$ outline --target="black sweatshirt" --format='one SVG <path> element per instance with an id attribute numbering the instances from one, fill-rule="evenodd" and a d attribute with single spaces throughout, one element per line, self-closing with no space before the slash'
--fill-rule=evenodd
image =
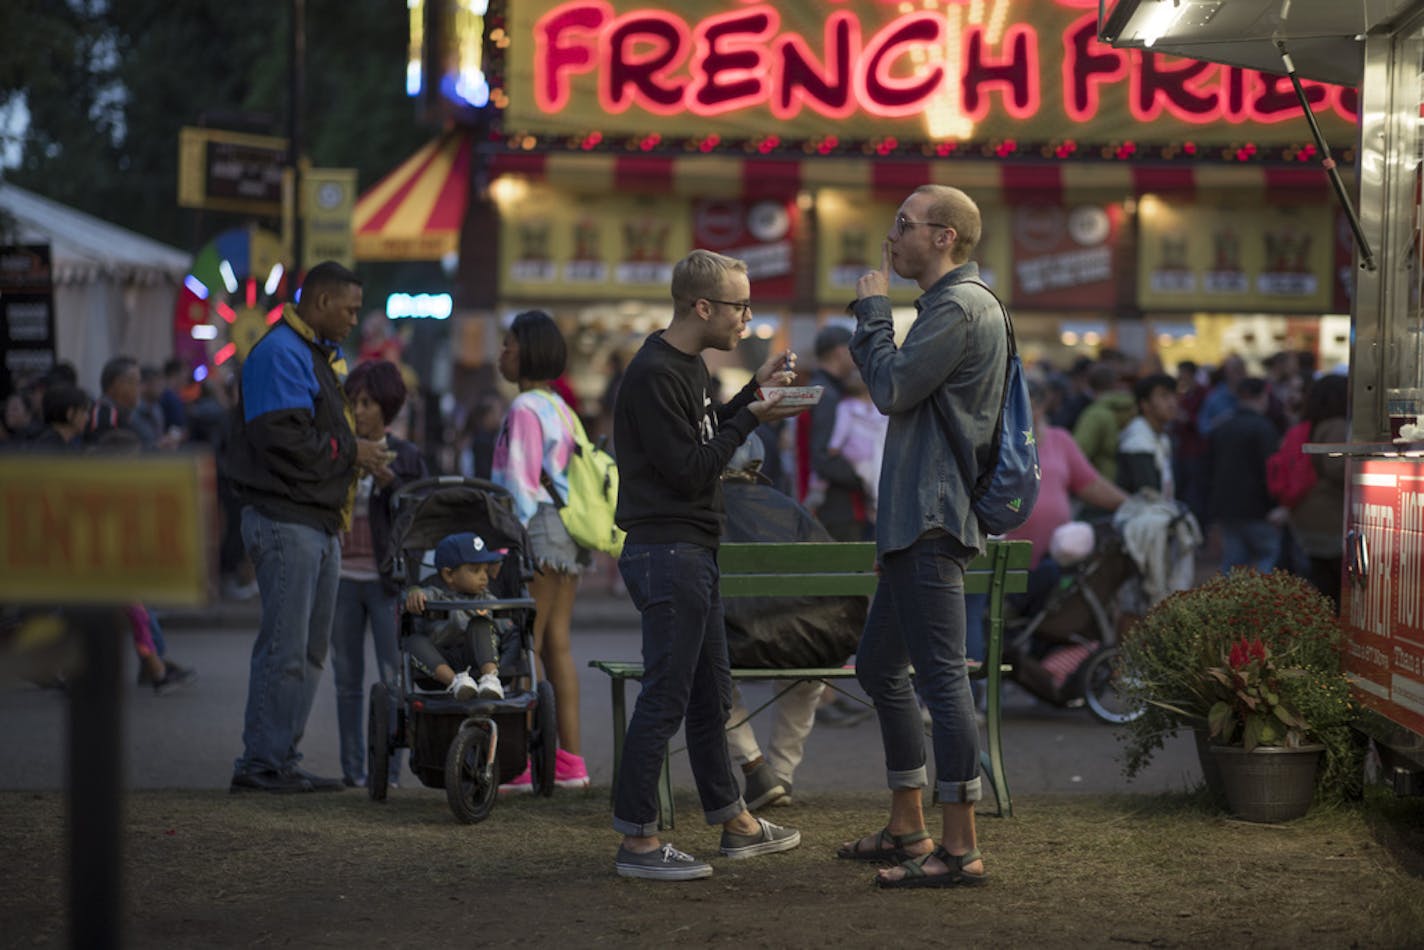
<path id="1" fill-rule="evenodd" d="M 628 533 L 628 543 L 693 542 L 716 550 L 722 530 L 724 511 L 720 477 L 735 450 L 758 425 L 756 417 L 745 407 L 757 398 L 755 378 L 725 405 L 712 407 L 708 393 L 710 375 L 702 356 L 685 354 L 662 340 L 662 330 L 649 336 L 627 367 L 617 398 L 614 415 L 614 443 L 620 482 L 615 521 Z"/>

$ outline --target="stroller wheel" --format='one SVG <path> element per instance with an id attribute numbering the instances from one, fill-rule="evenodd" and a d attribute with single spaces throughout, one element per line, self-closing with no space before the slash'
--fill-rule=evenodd
<path id="1" fill-rule="evenodd" d="M 1121 688 L 1124 684 L 1123 675 L 1118 668 L 1119 651 L 1117 647 L 1106 647 L 1097 651 L 1083 663 L 1079 673 L 1083 687 L 1083 694 L 1090 712 L 1100 721 L 1115 725 L 1132 722 L 1141 716 L 1145 710 L 1128 702 Z"/>
<path id="2" fill-rule="evenodd" d="M 462 726 L 448 751 L 445 770 L 445 788 L 449 805 L 456 818 L 465 823 L 477 823 L 488 817 L 496 797 L 497 786 L 492 735 L 489 721 L 474 720 Z"/>
<path id="3" fill-rule="evenodd" d="M 547 797 L 552 795 L 555 785 L 555 773 L 558 742 L 557 727 L 556 700 L 552 685 L 547 681 L 540 681 L 537 685 L 537 709 L 534 714 L 534 722 L 529 741 L 529 753 L 533 790 L 538 795 Z"/>
<path id="4" fill-rule="evenodd" d="M 384 801 L 387 797 L 391 743 L 391 714 L 389 690 L 384 683 L 378 682 L 372 685 L 369 704 L 367 739 L 368 762 L 367 767 L 368 779 L 367 786 L 369 798 L 374 801 Z"/>

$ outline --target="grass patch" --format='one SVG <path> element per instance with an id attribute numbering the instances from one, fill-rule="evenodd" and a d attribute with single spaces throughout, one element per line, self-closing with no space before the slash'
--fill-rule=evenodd
<path id="1" fill-rule="evenodd" d="M 611 867 L 615 845 L 606 790 L 501 801 L 487 821 L 473 827 L 456 824 L 437 791 L 401 788 L 382 806 L 356 793 L 291 797 L 231 796 L 221 792 L 135 792 L 128 797 L 124 838 L 128 937 L 134 946 L 229 946 L 271 943 L 299 946 L 405 946 L 445 935 L 457 943 L 659 946 L 685 941 L 753 947 L 895 946 L 940 935 L 952 944 L 1099 946 L 1127 944 L 1174 947 L 1424 946 L 1424 803 L 1371 795 L 1359 806 L 1315 810 L 1303 820 L 1275 827 L 1226 819 L 1196 795 L 1016 798 L 1019 818 L 979 820 L 980 841 L 992 879 L 989 889 L 959 892 L 880 892 L 871 885 L 872 868 L 832 857 L 838 843 L 881 826 L 886 800 L 874 795 L 824 795 L 768 816 L 801 829 L 804 843 L 794 852 L 734 864 L 713 858 L 716 874 L 706 881 L 664 885 L 618 879 Z M 64 802 L 58 793 L 0 793 L 0 830 L 8 851 L 0 876 L 0 917 L 5 945 L 58 945 L 66 941 Z M 668 839 L 702 857 L 715 855 L 717 832 L 701 822 L 693 797 L 679 795 L 680 826 Z"/>

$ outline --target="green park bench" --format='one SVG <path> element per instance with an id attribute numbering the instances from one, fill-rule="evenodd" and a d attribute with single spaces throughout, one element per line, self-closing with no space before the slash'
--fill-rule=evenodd
<path id="1" fill-rule="evenodd" d="M 873 595 L 876 585 L 874 542 L 722 543 L 719 556 L 722 597 L 826 596 Z M 1031 543 L 1024 541 L 989 541 L 986 553 L 972 561 L 965 573 L 965 593 L 989 594 L 986 660 L 981 664 L 970 661 L 970 676 L 987 680 L 986 747 L 981 754 L 981 766 L 993 791 L 1000 816 L 1012 816 L 1012 805 L 1003 762 L 1001 706 L 1001 674 L 1009 669 L 1003 663 L 1004 594 L 1026 592 Z M 626 683 L 644 676 L 641 662 L 595 659 L 589 664 L 611 678 L 613 730 L 613 783 L 616 788 L 627 723 Z M 855 678 L 854 666 L 823 668 L 732 668 L 732 679 L 787 681 L 787 689 L 799 682 L 818 680 L 837 690 L 836 681 Z M 665 757 L 659 785 L 660 829 L 673 828 L 674 814 L 670 771 Z M 774 696 L 748 715 L 754 716 L 778 697 Z"/>

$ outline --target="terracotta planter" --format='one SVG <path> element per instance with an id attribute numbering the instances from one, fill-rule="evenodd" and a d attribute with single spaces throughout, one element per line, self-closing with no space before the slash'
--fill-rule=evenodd
<path id="1" fill-rule="evenodd" d="M 1250 752 L 1239 746 L 1210 746 L 1211 755 L 1220 771 L 1228 809 L 1239 819 L 1261 822 L 1279 822 L 1292 820 L 1306 815 L 1313 799 L 1315 775 L 1324 746 L 1311 745 L 1298 748 L 1258 747 Z"/>

